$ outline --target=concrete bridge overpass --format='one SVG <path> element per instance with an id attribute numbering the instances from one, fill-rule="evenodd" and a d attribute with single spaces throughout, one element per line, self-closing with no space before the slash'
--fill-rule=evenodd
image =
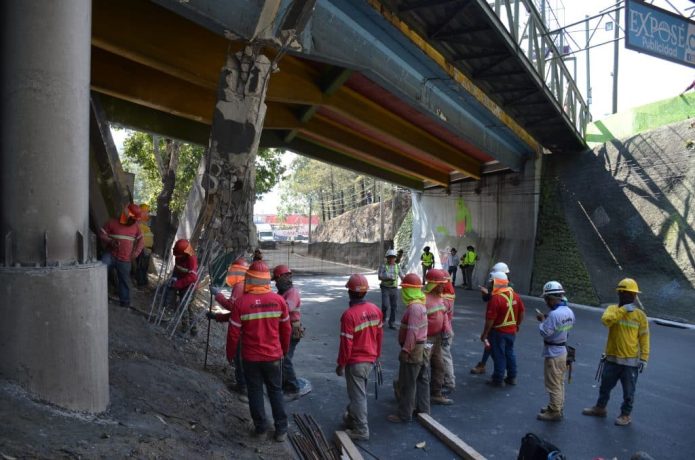
<path id="1" fill-rule="evenodd" d="M 283 56 L 270 78 L 262 145 L 286 148 L 418 190 L 484 177 L 500 170 L 534 171 L 524 166 L 544 149 L 561 154 L 584 149 L 583 127 L 588 118 L 586 108 L 530 0 L 428 0 L 319 0 L 306 28 L 287 49 L 277 49 L 278 23 L 293 4 L 290 0 L 121 0 L 72 0 L 68 1 L 10 0 L 0 3 L 0 26 L 2 41 L 0 155 L 2 202 L 0 209 L 0 316 L 0 375 L 15 380 L 43 399 L 74 410 L 101 411 L 108 405 L 108 372 L 106 270 L 90 249 L 89 206 L 89 90 L 100 94 L 106 115 L 112 122 L 207 145 L 216 96 L 217 82 L 228 48 L 240 48 L 248 41 L 264 44 L 268 56 Z"/>

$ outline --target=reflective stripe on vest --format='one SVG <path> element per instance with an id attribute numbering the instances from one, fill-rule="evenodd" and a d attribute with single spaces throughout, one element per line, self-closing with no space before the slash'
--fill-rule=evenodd
<path id="1" fill-rule="evenodd" d="M 113 234 L 109 234 L 108 236 L 113 239 L 125 240 L 134 242 L 136 239 L 135 237 L 124 235 Z"/>
<path id="2" fill-rule="evenodd" d="M 447 312 L 446 311 L 446 307 L 443 305 L 437 305 L 427 309 L 427 316 L 429 316 L 439 311 Z"/>
<path id="3" fill-rule="evenodd" d="M 188 269 L 179 265 L 175 265 L 175 269 L 181 272 L 186 273 L 194 273 L 195 275 L 195 271 L 191 270 Z"/>
<path id="4" fill-rule="evenodd" d="M 282 313 L 281 311 L 268 311 L 262 312 L 252 313 L 241 315 L 240 319 L 243 321 L 257 320 L 261 319 L 276 318 L 280 318 Z"/>
<path id="5" fill-rule="evenodd" d="M 501 324 L 494 326 L 494 328 L 500 328 L 517 324 L 516 322 L 515 315 L 513 307 L 513 293 L 510 292 L 508 297 L 504 294 L 507 294 L 503 292 L 498 294 L 502 296 L 502 297 L 506 299 L 508 304 L 508 310 L 504 320 Z"/>
<path id="6" fill-rule="evenodd" d="M 370 321 L 366 321 L 354 327 L 354 332 L 358 332 L 369 327 L 378 327 L 381 321 L 377 320 L 372 320 Z"/>
<path id="7" fill-rule="evenodd" d="M 385 287 L 397 287 L 397 280 L 399 276 L 399 271 L 398 264 L 393 265 L 394 269 L 395 279 L 393 280 L 383 280 L 381 284 Z M 391 266 L 389 265 L 385 265 L 385 271 L 387 271 L 388 273 L 387 267 Z"/>

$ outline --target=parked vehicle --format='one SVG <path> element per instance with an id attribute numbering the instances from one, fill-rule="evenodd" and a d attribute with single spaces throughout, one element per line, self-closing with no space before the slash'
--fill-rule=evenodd
<path id="1" fill-rule="evenodd" d="M 261 223 L 263 224 L 256 224 L 257 232 L 258 243 L 260 248 L 265 249 L 276 249 L 277 246 L 274 232 L 270 224 Z"/>

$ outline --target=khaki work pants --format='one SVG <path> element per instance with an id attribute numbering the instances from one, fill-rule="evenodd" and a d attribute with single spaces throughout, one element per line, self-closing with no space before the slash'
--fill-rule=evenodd
<path id="1" fill-rule="evenodd" d="M 441 396 L 445 378 L 445 366 L 442 351 L 441 333 L 435 336 L 428 337 L 428 343 L 432 344 L 430 360 L 431 373 L 430 392 L 431 396 Z"/>
<path id="2" fill-rule="evenodd" d="M 552 358 L 545 358 L 544 367 L 544 379 L 546 391 L 549 393 L 549 400 L 548 409 L 555 412 L 562 412 L 564 404 L 565 391 L 564 384 L 564 375 L 567 368 L 566 362 L 567 358 L 566 353 L 560 356 Z"/>
<path id="3" fill-rule="evenodd" d="M 394 387 L 396 394 L 396 398 L 399 404 L 398 409 L 398 414 L 401 419 L 405 421 L 411 421 L 414 412 L 430 414 L 430 362 L 429 351 L 425 349 L 424 344 L 418 344 L 410 355 L 402 351 L 399 357 L 400 362 L 398 379 L 394 383 Z"/>
<path id="4" fill-rule="evenodd" d="M 452 332 L 449 339 L 449 344 L 445 346 L 442 344 L 441 354 L 444 367 L 443 386 L 452 389 L 456 388 L 455 381 L 454 366 L 453 359 L 451 351 L 451 347 L 453 344 L 453 334 Z"/>
<path id="5" fill-rule="evenodd" d="M 367 389 L 368 377 L 374 365 L 368 362 L 349 364 L 345 369 L 345 376 L 348 395 L 350 402 L 347 407 L 351 428 L 356 432 L 363 435 L 369 436 L 367 404 Z"/>

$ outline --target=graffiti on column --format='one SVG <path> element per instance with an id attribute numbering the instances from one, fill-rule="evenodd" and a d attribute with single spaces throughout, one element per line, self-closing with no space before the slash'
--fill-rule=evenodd
<path id="1" fill-rule="evenodd" d="M 458 198 L 456 202 L 456 233 L 457 237 L 464 237 L 466 233 L 472 231 L 472 218 L 471 213 L 466 204 L 463 198 Z"/>

